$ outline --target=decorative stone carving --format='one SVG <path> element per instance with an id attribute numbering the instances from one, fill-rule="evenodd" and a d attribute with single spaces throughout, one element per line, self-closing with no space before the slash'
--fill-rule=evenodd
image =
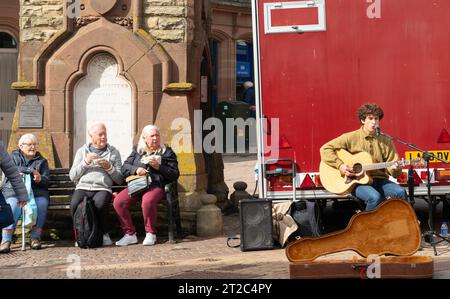
<path id="1" fill-rule="evenodd" d="M 116 5 L 117 1 L 118 0 L 90 0 L 90 4 L 93 9 L 100 14 L 103 15 L 107 13 L 109 11 Z"/>
<path id="2" fill-rule="evenodd" d="M 115 23 L 122 26 L 127 27 L 132 27 L 133 23 L 133 19 L 130 17 L 115 17 L 114 19 L 114 23 Z"/>
<path id="3" fill-rule="evenodd" d="M 75 26 L 78 28 L 85 26 L 100 19 L 99 17 L 95 17 L 89 16 L 91 17 L 82 17 L 76 18 L 75 22 Z"/>
<path id="4" fill-rule="evenodd" d="M 84 17 L 76 18 L 75 22 L 75 26 L 78 28 L 85 26 L 100 19 L 100 17 L 96 17 L 91 16 L 87 17 Z M 123 26 L 127 28 L 132 28 L 133 23 L 133 19 L 130 17 L 115 17 L 113 20 L 114 23 Z"/>

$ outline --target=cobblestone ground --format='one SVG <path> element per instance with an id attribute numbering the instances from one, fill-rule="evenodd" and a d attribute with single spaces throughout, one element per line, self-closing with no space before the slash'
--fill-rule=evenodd
<path id="1" fill-rule="evenodd" d="M 288 278 L 288 262 L 282 249 L 278 249 L 267 251 L 241 252 L 239 248 L 232 248 L 227 246 L 227 240 L 226 236 L 208 239 L 199 238 L 194 236 L 188 236 L 180 240 L 176 244 L 158 243 L 154 246 L 142 246 L 141 244 L 124 247 L 112 246 L 94 249 L 81 249 L 74 247 L 74 242 L 57 242 L 45 244 L 42 250 L 34 251 L 27 249 L 21 252 L 21 244 L 14 244 L 11 253 L 0 255 L 0 278 L 69 278 L 73 277 L 88 278 L 236 278 Z M 234 226 L 238 225 L 238 215 L 224 217 L 225 223 L 229 230 Z M 76 268 L 79 262 L 80 267 Z M 266 269 L 271 269 L 270 273 Z"/>
<path id="2" fill-rule="evenodd" d="M 135 279 L 146 278 L 158 278 L 221 279 L 270 279 L 288 278 L 288 262 L 284 254 L 284 250 L 277 250 L 243 253 L 236 249 L 222 248 L 226 239 L 218 238 L 213 240 L 183 241 L 183 245 L 169 245 L 161 244 L 149 249 L 137 245 L 126 248 L 106 248 L 87 250 L 75 250 L 71 247 L 64 247 L 57 243 L 55 248 L 43 250 L 38 253 L 24 252 L 18 251 L 1 257 L 0 278 L 131 278 Z M 434 278 L 450 278 L 450 257 L 435 257 L 435 273 Z M 351 259 L 354 254 L 350 253 L 341 253 L 325 257 L 331 259 Z M 430 255 L 431 251 L 420 253 L 418 255 Z M 80 261 L 80 269 L 76 269 L 76 261 Z M 217 248 L 224 249 L 217 253 Z M 193 242 L 197 243 L 193 248 Z"/>
<path id="3" fill-rule="evenodd" d="M 123 278 L 144 279 L 153 278 L 176 279 L 209 279 L 213 278 L 224 279 L 282 279 L 289 278 L 288 268 L 289 264 L 283 249 L 241 252 L 239 248 L 232 248 L 227 246 L 227 236 L 234 234 L 239 227 L 239 220 L 237 215 L 223 217 L 226 228 L 224 236 L 220 237 L 207 239 L 190 236 L 177 240 L 177 244 L 170 244 L 161 242 L 153 246 L 132 245 L 127 247 L 120 247 L 112 246 L 94 249 L 81 249 L 74 247 L 74 242 L 63 241 L 59 242 L 45 243 L 43 250 L 33 251 L 28 248 L 21 252 L 21 244 L 14 244 L 11 253 L 0 255 L 0 278 Z M 437 247 L 439 255 L 434 258 L 435 278 L 450 278 L 450 246 L 444 244 Z M 352 259 L 356 254 L 350 251 L 326 255 L 320 258 L 333 260 L 346 259 Z M 433 255 L 433 249 L 424 242 L 422 248 L 415 255 Z"/>

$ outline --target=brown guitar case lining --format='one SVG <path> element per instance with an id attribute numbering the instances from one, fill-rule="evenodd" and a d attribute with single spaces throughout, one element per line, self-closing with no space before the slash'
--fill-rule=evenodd
<path id="1" fill-rule="evenodd" d="M 383 202 L 375 210 L 368 212 L 362 212 L 352 217 L 346 229 L 317 237 L 306 237 L 289 244 L 286 249 L 286 255 L 290 262 L 290 272 L 291 278 L 309 278 L 360 277 L 360 271 L 361 265 L 367 264 L 367 260 L 349 261 L 313 261 L 320 256 L 341 251 L 353 250 L 365 258 L 371 255 L 381 256 L 387 254 L 396 256 L 381 257 L 381 278 L 408 278 L 419 278 L 432 277 L 433 271 L 433 262 L 431 257 L 417 256 L 412 256 L 419 249 L 421 241 L 421 233 L 415 213 L 408 202 L 398 199 L 391 199 Z"/>

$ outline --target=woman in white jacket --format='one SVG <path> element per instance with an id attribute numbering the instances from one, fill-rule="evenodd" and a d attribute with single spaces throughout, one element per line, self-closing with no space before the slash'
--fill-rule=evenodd
<path id="1" fill-rule="evenodd" d="M 89 128 L 88 133 L 91 139 L 90 143 L 83 146 L 77 151 L 69 174 L 72 181 L 76 182 L 76 188 L 72 197 L 71 204 L 71 211 L 73 216 L 77 207 L 82 201 L 85 196 L 92 198 L 98 211 L 103 233 L 103 245 L 113 245 L 109 235 L 108 212 L 112 198 L 112 191 L 111 187 L 115 184 L 120 185 L 123 181 L 121 170 L 122 163 L 119 151 L 115 148 L 107 143 L 107 133 L 106 126 L 102 123 L 95 123 Z"/>

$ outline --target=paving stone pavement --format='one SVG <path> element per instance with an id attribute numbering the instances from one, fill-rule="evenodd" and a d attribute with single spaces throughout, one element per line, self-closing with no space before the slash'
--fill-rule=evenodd
<path id="1" fill-rule="evenodd" d="M 231 248 L 227 246 L 227 236 L 206 239 L 193 236 L 188 236 L 179 240 L 176 244 L 158 243 L 154 246 L 144 246 L 140 244 L 123 247 L 112 246 L 94 249 L 82 249 L 74 247 L 74 242 L 62 241 L 44 244 L 44 249 L 37 251 L 27 250 L 21 251 L 20 244 L 14 244 L 11 253 L 0 255 L 0 278 L 115 278 L 152 279 L 156 278 L 173 279 L 271 279 L 289 279 L 288 264 L 284 249 L 242 252 L 239 248 Z M 435 278 L 450 278 L 450 247 L 447 245 L 438 247 L 439 256 L 434 257 Z M 356 254 L 350 251 L 327 255 L 319 259 L 352 259 Z M 225 224 L 236 225 L 239 219 L 237 215 L 225 216 Z M 426 246 L 415 255 L 433 255 L 431 247 Z"/>
<path id="2" fill-rule="evenodd" d="M 289 279 L 288 264 L 284 249 L 277 248 L 272 250 L 253 251 L 243 252 L 238 248 L 227 247 L 227 237 L 239 234 L 240 225 L 238 214 L 228 215 L 224 217 L 224 232 L 223 236 L 212 238 L 202 238 L 194 236 L 187 236 L 179 240 L 174 244 L 167 244 L 163 238 L 154 246 L 144 246 L 140 244 L 123 247 L 112 246 L 93 249 L 82 249 L 74 247 L 74 241 L 45 242 L 42 250 L 29 250 L 21 251 L 20 244 L 13 244 L 11 254 L 0 254 L 0 278 L 116 278 L 151 279 L 155 278 L 172 279 Z M 238 179 L 246 178 L 250 187 L 254 180 L 254 157 L 244 158 L 227 158 L 235 163 L 231 169 L 225 157 L 226 179 L 232 193 L 232 183 Z M 450 278 L 450 247 L 447 243 L 437 247 L 439 255 L 434 258 L 434 278 Z M 353 252 L 347 251 L 328 255 L 321 259 L 350 259 L 357 255 Z M 432 248 L 424 242 L 422 248 L 415 254 L 433 256 Z M 227 176 L 228 172 L 240 169 L 234 176 Z M 139 239 L 142 243 L 143 236 Z"/>
<path id="3" fill-rule="evenodd" d="M 11 253 L 0 255 L 0 278 L 71 278 L 75 276 L 82 278 L 248 278 L 288 278 L 287 268 L 288 262 L 282 248 L 269 251 L 241 252 L 239 248 L 228 247 L 226 236 L 207 239 L 194 236 L 188 236 L 179 240 L 176 244 L 158 243 L 154 246 L 144 246 L 140 244 L 123 247 L 112 246 L 93 249 L 82 249 L 74 247 L 74 242 L 62 241 L 45 243 L 42 250 L 35 251 L 28 249 L 21 251 L 21 244 L 13 244 Z M 238 221 L 238 215 L 224 217 L 225 225 L 235 226 Z M 266 268 L 271 268 L 270 274 Z"/>

